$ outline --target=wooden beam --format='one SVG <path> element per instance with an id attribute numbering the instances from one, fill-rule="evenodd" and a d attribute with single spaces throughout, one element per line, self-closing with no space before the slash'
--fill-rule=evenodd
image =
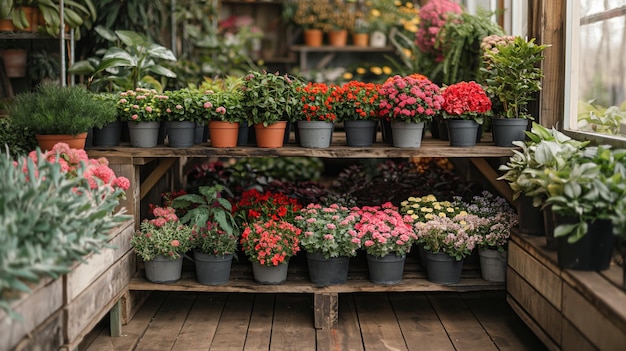
<path id="1" fill-rule="evenodd" d="M 141 185 L 140 188 L 140 199 L 143 199 L 157 183 L 161 179 L 164 174 L 168 172 L 171 167 L 177 160 L 177 158 L 165 158 L 160 160 L 160 164 L 155 168 Z"/>
<path id="2" fill-rule="evenodd" d="M 508 186 L 506 182 L 497 180 L 498 176 L 497 172 L 490 166 L 484 158 L 470 158 L 471 162 L 484 177 L 493 187 L 496 191 L 510 203 L 513 203 L 513 193 L 512 189 Z"/>

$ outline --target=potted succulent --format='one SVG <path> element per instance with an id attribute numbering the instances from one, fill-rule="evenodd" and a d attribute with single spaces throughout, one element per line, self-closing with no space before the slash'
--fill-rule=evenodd
<path id="1" fill-rule="evenodd" d="M 380 99 L 379 106 L 380 116 L 391 122 L 393 145 L 397 147 L 420 147 L 424 128 L 424 122 L 430 121 L 440 110 L 444 101 L 438 86 L 422 76 L 401 76 L 397 75 L 384 82 L 379 91 Z"/>
<path id="2" fill-rule="evenodd" d="M 298 104 L 296 88 L 302 85 L 301 81 L 293 77 L 277 73 L 250 71 L 245 77 L 242 87 L 243 93 L 242 106 L 248 117 L 249 124 L 254 125 L 258 147 L 281 147 L 285 139 L 285 131 L 287 127 L 287 122 L 292 120 L 296 114 Z"/>
<path id="3" fill-rule="evenodd" d="M 333 89 L 332 94 L 334 101 L 334 109 L 338 121 L 343 123 L 346 134 L 347 146 L 366 147 L 371 146 L 375 140 L 379 116 L 378 106 L 380 97 L 378 91 L 380 88 L 380 84 L 362 82 L 354 80 Z"/>
<path id="4" fill-rule="evenodd" d="M 442 106 L 443 116 L 447 123 L 449 141 L 451 146 L 468 147 L 474 146 L 480 137 L 479 126 L 483 124 L 484 118 L 491 110 L 491 101 L 482 87 L 474 81 L 468 82 L 461 82 L 453 84 L 444 88 L 442 94 L 444 101 Z"/>
<path id="5" fill-rule="evenodd" d="M 498 146 L 512 146 L 512 140 L 524 140 L 524 132 L 528 126 L 528 120 L 534 119 L 527 111 L 527 104 L 535 99 L 534 94 L 541 90 L 541 80 L 543 76 L 542 70 L 539 66 L 544 57 L 542 53 L 549 45 L 539 45 L 535 43 L 535 39 L 526 40 L 520 37 L 516 37 L 512 40 L 508 37 L 495 38 L 487 36 L 482 46 L 484 51 L 483 58 L 483 66 L 480 70 L 487 92 L 497 100 L 502 109 L 494 112 L 493 125 L 494 140 Z M 516 125 L 509 131 L 509 124 Z"/>
<path id="6" fill-rule="evenodd" d="M 55 143 L 65 140 L 74 148 L 84 148 L 88 130 L 95 126 L 101 126 L 114 119 L 115 111 L 115 106 L 105 99 L 100 99 L 80 86 L 63 87 L 52 83 L 47 83 L 38 86 L 33 92 L 28 92 L 17 95 L 13 102 L 8 107 L 9 114 L 16 126 L 21 128 L 25 127 L 34 132 L 41 148 L 50 150 Z"/>
<path id="7" fill-rule="evenodd" d="M 164 100 L 168 99 L 167 95 L 160 94 L 154 89 L 138 88 L 119 93 L 117 105 L 118 116 L 122 122 L 127 122 L 130 136 L 131 145 L 135 147 L 153 147 L 157 145 L 159 140 L 159 131 L 161 127 L 161 121 L 163 118 L 163 112 L 161 108 Z"/>
<path id="8" fill-rule="evenodd" d="M 243 230 L 240 241 L 243 250 L 247 256 L 252 262 L 254 280 L 259 283 L 264 284 L 280 284 L 286 281 L 289 259 L 293 256 L 300 250 L 299 243 L 301 230 L 289 222 L 269 220 L 252 223 Z"/>
<path id="9" fill-rule="evenodd" d="M 346 207 L 336 204 L 325 206 L 318 204 L 308 204 L 295 218 L 295 225 L 303 231 L 300 241 L 301 247 L 306 251 L 310 281 L 319 286 L 325 286 L 345 283 L 348 277 L 349 257 L 354 256 L 361 245 L 361 240 L 354 229 L 354 225 L 359 222 L 360 218 L 357 212 Z"/>
<path id="10" fill-rule="evenodd" d="M 171 207 L 154 207 L 152 211 L 154 219 L 144 219 L 140 225 L 140 229 L 135 232 L 131 239 L 131 244 L 135 252 L 144 260 L 146 279 L 152 282 L 159 283 L 171 283 L 179 280 L 182 273 L 182 264 L 183 256 L 191 247 L 193 240 L 191 227 L 181 223 L 175 212 L 175 209 Z"/>
<path id="11" fill-rule="evenodd" d="M 412 245 L 417 238 L 412 228 L 413 220 L 410 216 L 400 214 L 397 207 L 388 202 L 380 206 L 364 206 L 359 211 L 361 219 L 355 226 L 358 236 L 362 241 L 363 247 L 367 254 L 369 280 L 375 283 L 389 285 L 399 283 L 402 279 L 406 255 L 410 250 Z"/>
<path id="12" fill-rule="evenodd" d="M 197 194 L 183 194 L 173 199 L 172 206 L 184 213 L 180 221 L 192 227 L 192 247 L 194 251 L 194 258 L 197 279 L 200 283 L 208 285 L 218 285 L 226 283 L 229 279 L 231 264 L 236 252 L 239 233 L 239 229 L 232 214 L 232 204 L 221 195 L 226 189 L 222 185 L 200 186 Z"/>
<path id="13" fill-rule="evenodd" d="M 325 148 L 330 146 L 333 132 L 333 122 L 337 119 L 334 110 L 334 100 L 332 94 L 333 87 L 321 82 L 310 82 L 304 86 L 297 87 L 298 115 L 297 130 L 301 146 L 313 148 Z"/>

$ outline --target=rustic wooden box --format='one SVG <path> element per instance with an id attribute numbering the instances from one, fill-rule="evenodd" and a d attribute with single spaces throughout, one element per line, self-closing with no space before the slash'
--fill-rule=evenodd
<path id="1" fill-rule="evenodd" d="M 514 235 L 509 247 L 509 256 L 507 282 L 508 301 L 514 310 L 551 350 L 613 350 L 622 349 L 626 343 L 626 292 L 621 287 L 621 268 L 613 265 L 605 272 L 590 272 L 567 270 L 561 270 L 558 266 L 556 252 L 545 248 L 545 237 Z"/>

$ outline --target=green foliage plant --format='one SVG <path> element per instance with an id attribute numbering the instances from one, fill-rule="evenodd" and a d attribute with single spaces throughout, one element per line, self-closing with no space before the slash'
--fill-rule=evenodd
<path id="1" fill-rule="evenodd" d="M 0 117 L 0 156 L 3 156 L 5 152 L 14 157 L 20 155 L 24 155 L 36 148 L 37 144 L 34 133 L 27 128 L 17 128 L 9 117 Z"/>
<path id="2" fill-rule="evenodd" d="M 501 103 L 503 108 L 503 115 L 493 117 L 512 118 L 519 118 L 534 119 L 527 111 L 527 106 L 529 102 L 534 100 L 534 93 L 539 92 L 541 88 L 542 70 L 539 66 L 544 57 L 542 53 L 549 45 L 537 45 L 534 38 L 527 41 L 520 37 L 516 37 L 513 42 L 505 45 L 497 45 L 496 50 L 492 49 L 487 51 L 484 56 L 487 66 L 480 68 L 487 92 Z"/>
<path id="3" fill-rule="evenodd" d="M 279 121 L 292 120 L 297 117 L 298 98 L 297 87 L 301 87 L 304 84 L 298 79 L 288 75 L 281 75 L 277 72 L 273 73 L 254 71 L 250 71 L 245 77 L 243 83 L 243 96 L 242 105 L 248 116 L 248 120 L 250 124 L 262 124 L 265 126 L 275 123 Z"/>
<path id="4" fill-rule="evenodd" d="M 201 92 L 187 88 L 167 91 L 163 94 L 164 98 L 161 100 L 160 109 L 163 116 L 163 120 L 168 121 L 187 121 L 200 123 L 201 122 L 206 121 L 205 112 L 207 108 L 203 106 L 203 95 Z"/>
<path id="5" fill-rule="evenodd" d="M 176 74 L 161 63 L 169 61 L 175 62 L 176 58 L 172 51 L 151 41 L 144 34 L 125 30 L 119 30 L 112 32 L 102 27 L 97 27 L 93 29 L 113 45 L 97 56 L 74 63 L 67 72 L 82 75 L 88 75 L 88 82 L 87 86 L 91 89 L 99 91 L 115 91 L 132 90 L 142 86 L 152 87 L 161 89 L 162 85 L 150 74 L 168 78 L 175 78 Z"/>
<path id="6" fill-rule="evenodd" d="M 620 123 L 626 123 L 626 101 L 619 106 L 615 106 L 605 107 L 588 102 L 579 101 L 578 106 L 578 127 L 580 130 L 597 133 L 613 135 L 620 135 Z"/>
<path id="7" fill-rule="evenodd" d="M 109 101 L 97 98 L 94 94 L 79 86 L 73 86 L 63 87 L 49 82 L 38 86 L 33 92 L 28 92 L 17 95 L 14 100 L 8 107 L 9 115 L 17 128 L 27 128 L 36 134 L 67 134 L 74 135 L 86 132 L 92 127 L 100 125 L 114 118 L 116 114 L 115 106 Z"/>
<path id="8" fill-rule="evenodd" d="M 77 164 L 75 176 L 68 176 L 62 169 L 60 162 L 49 162 L 37 148 L 32 157 L 22 157 L 15 161 L 7 155 L 0 156 L 0 231 L 0 302 L 0 308 L 8 310 L 12 299 L 20 292 L 30 292 L 27 282 L 36 282 L 42 277 L 58 278 L 62 274 L 67 273 L 76 261 L 82 260 L 83 256 L 101 249 L 109 238 L 109 231 L 131 217 L 124 214 L 124 210 L 116 210 L 124 191 L 120 188 L 114 189 L 101 183 L 92 189 L 84 172 L 87 165 L 83 163 Z"/>

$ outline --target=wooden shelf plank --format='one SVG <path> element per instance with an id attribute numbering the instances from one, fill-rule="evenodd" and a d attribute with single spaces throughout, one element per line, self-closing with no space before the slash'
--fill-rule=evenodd
<path id="1" fill-rule="evenodd" d="M 318 47 L 302 45 L 295 45 L 291 47 L 292 51 L 305 52 L 352 52 L 356 53 L 377 52 L 394 52 L 394 47 L 390 46 L 380 47 L 361 47 L 352 45 L 348 45 L 339 47 L 333 46 L 326 46 L 328 45 Z"/>

